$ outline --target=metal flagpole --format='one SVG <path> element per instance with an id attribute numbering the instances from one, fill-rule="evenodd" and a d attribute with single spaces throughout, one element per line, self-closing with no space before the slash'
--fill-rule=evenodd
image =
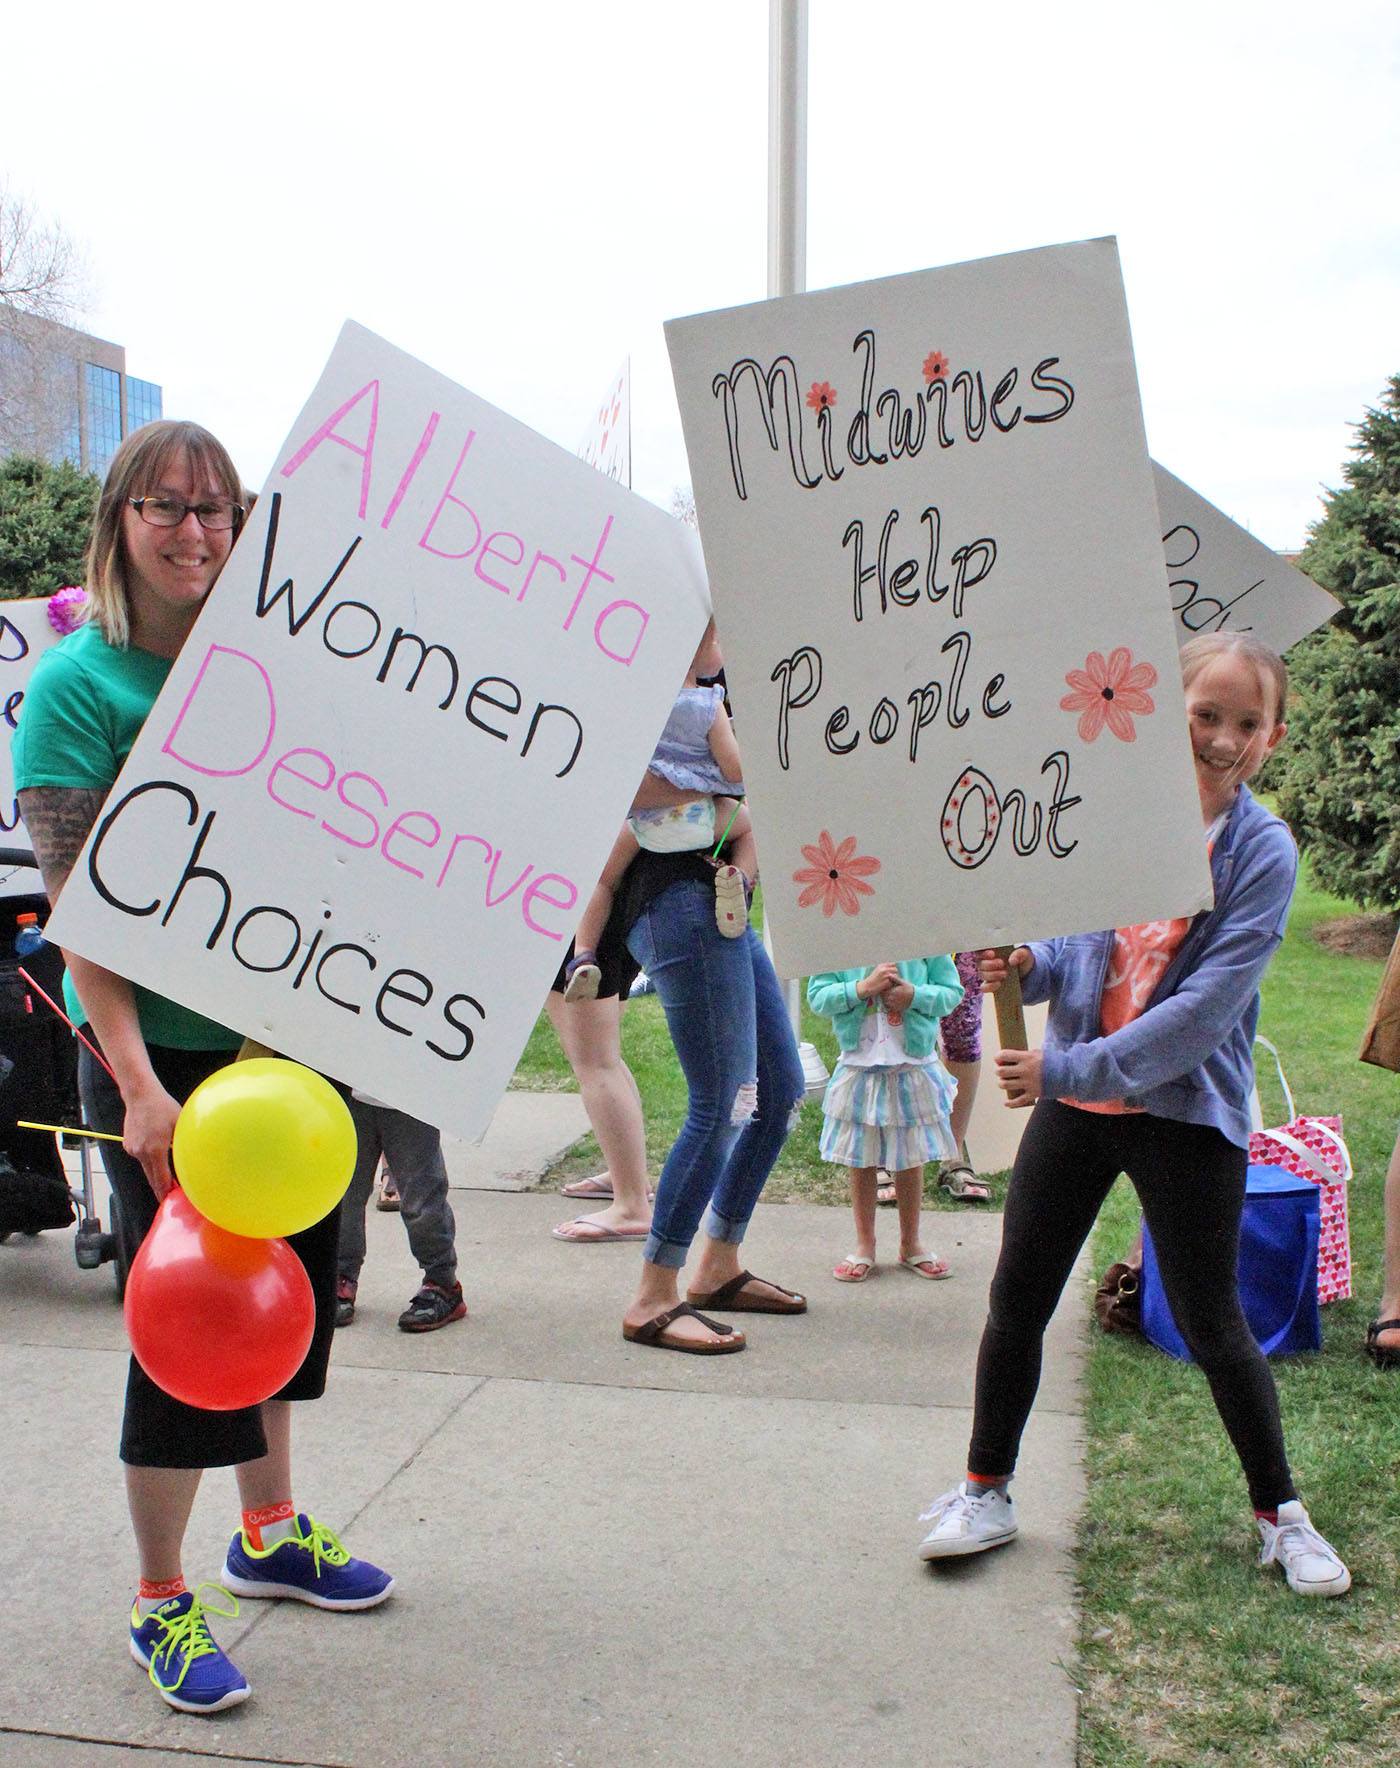
<path id="1" fill-rule="evenodd" d="M 806 291 L 806 206 L 808 47 L 808 0 L 769 0 L 769 109 L 768 158 L 767 292 L 770 299 Z M 785 1001 L 799 1049 L 808 1095 L 821 1091 L 829 1076 L 816 1047 L 801 1039 L 802 980 L 788 982 Z"/>

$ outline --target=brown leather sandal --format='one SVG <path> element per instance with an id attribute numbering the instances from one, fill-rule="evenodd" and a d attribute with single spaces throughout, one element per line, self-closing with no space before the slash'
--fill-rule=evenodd
<path id="1" fill-rule="evenodd" d="M 695 1306 L 720 1308 L 729 1311 L 769 1314 L 800 1314 L 807 1310 L 807 1301 L 804 1295 L 788 1290 L 770 1280 L 762 1279 L 745 1270 L 707 1295 L 689 1291 L 687 1300 Z M 754 1283 L 763 1283 L 778 1294 L 771 1299 L 760 1295 L 746 1299 L 744 1292 L 747 1286 Z"/>
<path id="2" fill-rule="evenodd" d="M 682 1303 L 640 1326 L 623 1325 L 622 1334 L 628 1342 L 697 1355 L 714 1355 L 727 1354 L 744 1350 L 746 1342 L 744 1334 L 704 1315 L 688 1303 Z M 692 1341 L 684 1339 L 667 1339 L 664 1335 L 675 1320 L 691 1316 L 720 1337 L 712 1341 Z"/>

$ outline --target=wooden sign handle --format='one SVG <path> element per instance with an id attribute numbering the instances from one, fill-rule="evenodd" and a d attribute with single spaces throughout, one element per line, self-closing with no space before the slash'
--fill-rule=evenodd
<path id="1" fill-rule="evenodd" d="M 1013 947 L 1009 945 L 994 948 L 996 954 L 1008 962 L 1007 978 L 993 996 L 1001 1049 L 1027 1050 L 1028 1044 L 1022 999 L 1020 972 L 1009 964 L 1009 960 Z"/>

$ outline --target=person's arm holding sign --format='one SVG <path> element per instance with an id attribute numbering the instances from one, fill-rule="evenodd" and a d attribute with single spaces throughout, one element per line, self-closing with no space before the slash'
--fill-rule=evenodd
<path id="1" fill-rule="evenodd" d="M 132 984 L 125 978 L 66 949 L 63 958 L 102 1050 L 114 1073 L 126 1110 L 122 1133 L 124 1150 L 139 1162 L 157 1198 L 162 1198 L 174 1183 L 169 1154 L 180 1106 L 157 1079 L 140 1026 Z M 32 840 L 49 902 L 54 904 L 105 801 L 104 791 L 46 785 L 20 791 L 18 805 Z"/>

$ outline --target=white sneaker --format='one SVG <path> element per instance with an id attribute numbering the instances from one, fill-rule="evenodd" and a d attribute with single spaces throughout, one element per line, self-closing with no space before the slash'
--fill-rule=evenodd
<path id="1" fill-rule="evenodd" d="M 979 1489 L 965 1482 L 943 1495 L 918 1519 L 934 1525 L 921 1543 L 919 1554 L 923 1560 L 978 1553 L 1008 1542 L 1019 1532 L 1013 1505 L 1006 1489 L 991 1487 Z"/>
<path id="2" fill-rule="evenodd" d="M 1262 1518 L 1258 1522 L 1262 1543 L 1260 1565 L 1278 1564 L 1283 1568 L 1289 1588 L 1301 1595 L 1330 1597 L 1345 1594 L 1351 1586 L 1351 1574 L 1336 1552 L 1313 1526 L 1301 1501 L 1296 1499 L 1279 1506 L 1277 1527 Z"/>

